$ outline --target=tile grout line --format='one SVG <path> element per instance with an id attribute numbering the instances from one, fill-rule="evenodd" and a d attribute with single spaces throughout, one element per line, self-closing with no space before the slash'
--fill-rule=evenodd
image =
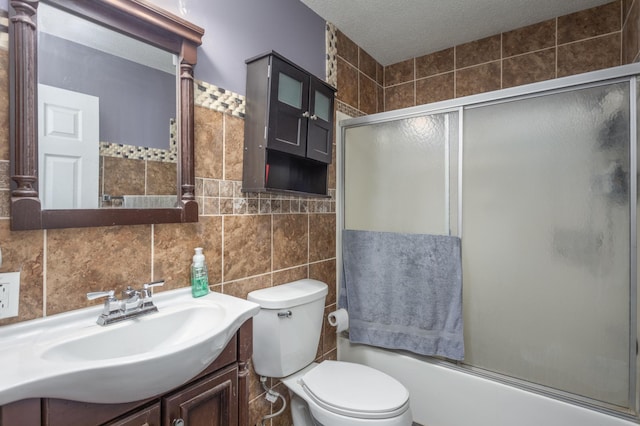
<path id="1" fill-rule="evenodd" d="M 221 286 L 221 290 L 224 295 L 225 292 L 225 279 L 224 272 L 225 256 L 224 252 L 225 246 L 225 220 L 224 215 L 221 218 L 221 259 L 220 266 Z"/>
<path id="2" fill-rule="evenodd" d="M 229 285 L 250 279 L 254 279 L 271 275 L 275 273 L 279 273 L 294 270 L 300 268 L 306 268 L 308 273 L 310 266 L 320 264 L 324 262 L 335 261 L 337 257 L 333 257 L 319 260 L 315 261 L 310 261 L 307 263 L 292 266 L 272 271 L 244 277 L 223 282 Z"/>
<path id="3" fill-rule="evenodd" d="M 273 243 L 274 237 L 273 238 L 274 225 L 273 223 L 274 219 L 274 215 L 272 212 L 270 215 L 270 264 L 271 282 L 272 286 L 273 284 L 273 268 L 274 264 L 273 260 L 274 256 L 273 251 L 274 253 L 274 241 Z"/>
<path id="4" fill-rule="evenodd" d="M 622 1 L 620 3 L 620 15 L 621 19 L 620 36 L 620 44 L 619 48 L 620 52 L 619 63 L 621 65 L 623 65 L 624 57 L 624 30 L 626 18 L 624 15 L 624 5 Z M 633 6 L 633 2 L 632 0 L 632 4 Z"/>
<path id="5" fill-rule="evenodd" d="M 455 45 L 453 48 L 453 75 L 454 85 L 453 89 L 454 91 L 453 98 L 455 99 L 457 96 L 457 48 Z"/>
<path id="6" fill-rule="evenodd" d="M 150 263 L 150 271 L 151 275 L 149 283 L 154 281 L 154 265 L 155 251 L 154 247 L 155 245 L 154 234 L 155 224 L 151 224 L 151 243 L 150 258 L 151 256 Z"/>
<path id="7" fill-rule="evenodd" d="M 144 163 L 144 194 L 147 195 L 148 195 L 148 162 L 145 158 Z"/>
<path id="8" fill-rule="evenodd" d="M 359 45 L 357 48 L 357 67 L 356 65 L 357 73 L 357 99 L 358 109 L 362 109 L 361 106 L 361 91 L 360 78 L 360 74 L 364 74 L 361 72 L 360 59 L 360 51 L 361 49 Z"/>
<path id="9" fill-rule="evenodd" d="M 310 242 L 311 238 L 310 231 L 310 219 L 311 215 L 307 213 L 307 256 L 306 260 L 307 268 L 307 276 L 309 276 L 309 270 L 308 266 L 310 262 L 310 248 L 311 244 Z"/>
<path id="10" fill-rule="evenodd" d="M 223 180 L 226 180 L 226 161 L 225 157 L 226 149 L 226 114 L 223 114 L 222 123 L 222 174 Z M 235 192 L 233 195 L 235 196 Z"/>
<path id="11" fill-rule="evenodd" d="M 504 64 L 503 46 L 503 42 L 504 32 L 500 33 L 500 60 L 499 58 L 500 64 L 500 88 L 504 88 L 503 72 Z"/>
<path id="12" fill-rule="evenodd" d="M 619 34 L 623 33 L 622 32 L 621 30 L 612 31 L 605 33 L 592 36 L 583 38 L 578 40 L 575 40 L 563 43 L 559 43 L 557 35 L 558 35 L 557 24 L 556 25 L 556 46 L 566 46 L 596 39 L 614 35 Z"/>
<path id="13" fill-rule="evenodd" d="M 386 111 L 386 92 L 387 88 L 386 81 L 386 71 L 387 67 L 385 66 L 383 67 L 382 82 L 383 92 L 382 107 L 382 111 Z"/>
<path id="14" fill-rule="evenodd" d="M 416 84 L 417 79 L 418 71 L 416 68 L 416 64 L 417 62 L 415 56 L 413 59 L 413 106 L 417 105 L 418 101 L 418 87 Z"/>
<path id="15" fill-rule="evenodd" d="M 558 78 L 558 45 L 559 47 L 558 40 L 558 20 L 556 16 L 554 23 L 555 21 L 555 61 L 554 59 L 555 65 L 555 73 L 554 78 Z"/>
<path id="16" fill-rule="evenodd" d="M 46 307 L 47 303 L 47 232 L 48 232 L 45 228 L 43 231 L 43 269 L 43 284 L 42 291 L 43 289 L 42 308 L 42 316 L 45 317 L 47 316 L 47 311 Z"/>

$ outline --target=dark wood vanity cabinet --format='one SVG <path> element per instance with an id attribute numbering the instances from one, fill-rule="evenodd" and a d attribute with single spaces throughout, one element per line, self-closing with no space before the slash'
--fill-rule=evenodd
<path id="1" fill-rule="evenodd" d="M 276 53 L 270 52 L 247 61 L 247 73 L 244 158 L 243 169 L 243 192 L 292 192 L 306 195 L 327 196 L 328 165 L 332 162 L 334 88 Z"/>
<path id="2" fill-rule="evenodd" d="M 0 426 L 180 426 L 248 426 L 248 399 L 249 361 L 252 354 L 252 320 L 247 320 L 228 344 L 218 358 L 193 380 L 165 394 L 144 400 L 121 404 L 98 404 L 47 398 L 22 400 L 0 407 Z"/>
<path id="3" fill-rule="evenodd" d="M 181 418 L 185 426 L 238 425 L 238 404 L 237 397 L 238 374 L 237 367 L 234 366 L 220 373 L 199 381 L 173 394 L 163 397 L 164 414 L 162 421 L 162 426 L 175 426 Z"/>

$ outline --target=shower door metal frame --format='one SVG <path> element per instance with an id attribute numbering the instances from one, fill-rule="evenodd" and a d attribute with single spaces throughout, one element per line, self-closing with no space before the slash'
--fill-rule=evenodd
<path id="1" fill-rule="evenodd" d="M 618 417 L 637 422 L 640 418 L 640 390 L 639 361 L 637 352 L 638 314 L 637 308 L 640 303 L 638 290 L 637 213 L 638 124 L 638 113 L 637 104 L 640 100 L 639 86 L 636 79 L 640 77 L 640 63 L 622 66 L 505 89 L 418 106 L 339 121 L 337 125 L 337 185 L 336 199 L 338 203 L 336 211 L 337 217 L 337 270 L 341 271 L 341 234 L 345 224 L 345 214 L 344 167 L 346 130 L 352 128 L 428 115 L 458 112 L 458 133 L 457 214 L 457 235 L 463 238 L 462 219 L 463 204 L 462 195 L 463 160 L 464 146 L 464 111 L 471 108 L 563 92 L 621 82 L 629 82 L 629 113 L 630 117 L 629 130 L 629 230 L 630 234 L 629 247 L 629 407 L 625 408 L 595 401 L 592 399 L 470 366 L 432 358 L 424 357 L 425 361 L 487 378 L 519 388 Z M 446 166 L 448 183 L 449 177 L 449 161 Z M 447 158 L 450 146 L 447 146 Z M 450 211 L 449 217 L 455 213 Z"/>

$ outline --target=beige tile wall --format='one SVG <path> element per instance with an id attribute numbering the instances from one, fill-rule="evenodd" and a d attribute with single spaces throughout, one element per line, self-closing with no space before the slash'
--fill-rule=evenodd
<path id="1" fill-rule="evenodd" d="M 596 70 L 638 61 L 640 42 L 640 0 L 618 0 L 598 7 L 552 19 L 522 28 L 452 47 L 444 50 L 383 67 L 379 64 L 368 65 L 370 56 L 339 31 L 337 40 L 338 60 L 338 98 L 340 102 L 366 114 L 418 105 Z"/>
<path id="2" fill-rule="evenodd" d="M 384 68 L 372 57 L 341 32 L 338 30 L 336 35 L 337 59 L 337 80 L 336 89 L 337 109 L 342 111 L 352 116 L 375 113 L 384 111 L 384 93 L 383 89 L 384 75 Z"/>
<path id="3" fill-rule="evenodd" d="M 101 199 L 103 193 L 113 196 L 132 195 L 168 195 L 177 194 L 177 185 L 176 181 L 177 163 L 106 156 L 100 156 L 99 195 Z M 111 206 L 110 202 L 103 202 L 102 206 Z"/>

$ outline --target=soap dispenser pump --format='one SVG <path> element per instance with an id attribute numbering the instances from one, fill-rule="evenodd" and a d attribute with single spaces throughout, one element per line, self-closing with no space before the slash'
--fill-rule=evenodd
<path id="1" fill-rule="evenodd" d="M 208 273 L 205 261 L 205 257 L 202 252 L 204 250 L 200 247 L 195 248 L 195 253 L 193 257 L 193 262 L 191 266 L 191 284 L 193 297 L 200 297 L 209 293 L 208 280 Z"/>

